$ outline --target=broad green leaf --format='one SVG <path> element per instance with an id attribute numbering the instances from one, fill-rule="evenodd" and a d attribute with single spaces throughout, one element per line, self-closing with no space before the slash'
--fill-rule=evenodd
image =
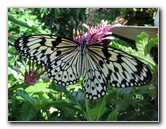
<path id="1" fill-rule="evenodd" d="M 109 115 L 107 118 L 107 121 L 117 121 L 118 116 L 118 112 L 117 109 L 114 109 Z"/>
<path id="2" fill-rule="evenodd" d="M 155 38 L 151 38 L 148 42 L 147 51 L 148 55 L 150 52 L 152 47 L 156 44 L 158 44 L 158 36 L 157 34 Z"/>
<path id="3" fill-rule="evenodd" d="M 106 103 L 105 96 L 99 100 L 98 101 L 96 105 L 93 109 L 90 109 L 88 105 L 89 101 L 89 100 L 86 99 L 85 101 L 86 103 L 86 107 L 88 115 L 90 121 L 95 121 L 99 120 L 99 119 L 103 114 L 105 109 Z"/>
<path id="4" fill-rule="evenodd" d="M 143 55 L 147 55 L 148 54 L 147 50 L 148 40 L 148 35 L 144 32 L 140 33 L 138 36 L 137 34 L 136 41 L 136 46 L 138 50 L 139 51 L 143 53 Z"/>
<path id="5" fill-rule="evenodd" d="M 16 90 L 16 94 L 20 95 L 20 96 L 30 103 L 36 108 L 38 107 L 39 103 L 39 101 L 37 99 L 30 97 L 28 93 L 26 91 L 22 90 Z"/>
<path id="6" fill-rule="evenodd" d="M 32 119 L 37 113 L 37 111 L 35 107 L 31 104 L 29 102 L 25 102 L 21 108 L 21 113 L 19 119 L 21 121 L 28 121 Z"/>

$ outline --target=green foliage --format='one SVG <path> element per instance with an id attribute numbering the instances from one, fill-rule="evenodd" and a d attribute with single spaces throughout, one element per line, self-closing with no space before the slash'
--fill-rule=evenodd
<path id="1" fill-rule="evenodd" d="M 16 94 L 19 96 L 20 96 L 30 103 L 31 104 L 36 108 L 38 107 L 39 101 L 38 103 L 37 99 L 30 97 L 28 93 L 27 93 L 23 90 L 16 90 Z"/>
<path id="2" fill-rule="evenodd" d="M 118 117 L 118 113 L 117 109 L 114 109 L 109 115 L 107 118 L 107 121 L 117 121 Z"/>
<path id="3" fill-rule="evenodd" d="M 106 104 L 106 101 L 104 96 L 102 99 L 98 100 L 93 108 L 89 108 L 91 107 L 87 105 L 89 105 L 89 100 L 85 99 L 87 100 L 85 100 L 87 113 L 90 121 L 98 121 L 100 117 L 101 117 L 104 112 Z"/>
<path id="4" fill-rule="evenodd" d="M 41 78 L 35 85 L 31 86 L 25 84 L 22 74 L 13 69 L 13 66 L 19 66 L 20 70 L 25 72 L 25 69 L 20 60 L 28 60 L 21 56 L 20 56 L 13 46 L 16 39 L 21 36 L 35 34 L 52 34 L 70 37 L 72 37 L 72 32 L 73 28 L 82 29 L 82 23 L 86 22 L 92 10 L 91 8 L 71 8 L 73 9 L 57 8 L 8 8 L 8 33 L 9 37 L 8 42 L 8 120 L 11 121 L 158 121 L 158 66 L 153 60 L 150 55 L 151 50 L 154 45 L 158 44 L 158 35 L 156 38 L 148 39 L 148 35 L 143 32 L 136 37 L 136 49 L 123 45 L 118 44 L 124 41 L 116 41 L 112 42 L 111 46 L 131 54 L 139 59 L 148 65 L 153 75 L 153 79 L 151 83 L 143 87 L 123 88 L 114 88 L 110 86 L 107 87 L 107 95 L 97 101 L 85 100 L 81 85 L 82 79 L 76 84 L 65 87 L 55 84 L 52 80 Z M 108 20 L 110 24 L 116 16 L 112 15 L 110 16 L 111 9 L 98 9 L 98 17 L 92 17 L 93 24 L 100 23 L 102 19 Z M 135 9 L 116 9 L 118 15 L 130 12 L 135 13 Z"/>
<path id="5" fill-rule="evenodd" d="M 37 31 L 37 28 L 34 28 L 23 22 L 19 20 L 18 20 L 11 15 L 9 13 L 8 17 L 8 21 L 14 22 L 13 23 L 26 28 L 30 29 L 34 31 Z"/>

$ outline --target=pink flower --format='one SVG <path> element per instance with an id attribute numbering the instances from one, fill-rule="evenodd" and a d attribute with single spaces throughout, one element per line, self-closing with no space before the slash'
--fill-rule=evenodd
<path id="1" fill-rule="evenodd" d="M 15 66 L 13 66 L 13 69 L 20 73 L 21 73 L 21 74 L 24 79 L 24 83 L 28 85 L 28 86 L 33 85 L 35 85 L 38 81 L 40 78 L 49 78 L 46 76 L 40 76 L 46 72 L 46 69 L 44 70 L 40 68 L 39 67 L 35 68 L 35 64 L 30 62 L 29 61 L 29 65 L 28 69 L 27 66 L 24 60 L 23 59 L 22 63 L 25 69 L 26 70 L 21 71 L 20 68 L 19 68 Z"/>
<path id="2" fill-rule="evenodd" d="M 103 40 L 110 40 L 110 41 L 114 39 L 114 37 L 110 35 L 113 33 L 109 30 L 115 27 L 119 27 L 123 25 L 119 24 L 111 25 L 107 24 L 107 21 L 102 20 L 100 25 L 98 25 L 94 27 L 89 27 L 88 25 L 84 24 L 82 25 L 88 29 L 88 31 L 82 34 L 78 33 L 80 34 L 76 37 L 77 36 L 73 36 L 75 41 L 76 41 L 81 44 L 84 42 L 86 42 L 86 45 L 93 44 L 101 44 Z"/>

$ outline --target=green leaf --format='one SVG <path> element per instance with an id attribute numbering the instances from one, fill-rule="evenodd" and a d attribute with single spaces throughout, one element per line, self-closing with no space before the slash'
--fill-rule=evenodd
<path id="1" fill-rule="evenodd" d="M 37 31 L 37 28 L 30 27 L 28 24 L 16 19 L 11 15 L 9 13 L 8 18 L 8 20 L 20 26 L 25 27 L 34 31 Z"/>
<path id="2" fill-rule="evenodd" d="M 54 17 L 57 18 L 58 18 L 59 12 L 59 8 L 55 8 L 54 10 L 55 12 L 54 13 Z"/>
<path id="3" fill-rule="evenodd" d="M 130 47 L 127 47 L 122 45 L 117 42 L 112 41 L 112 44 L 111 42 L 110 46 L 123 51 L 129 53 L 127 54 L 131 54 L 136 53 L 136 51 Z"/>
<path id="4" fill-rule="evenodd" d="M 23 98 L 30 103 L 36 108 L 38 107 L 39 103 L 39 101 L 37 99 L 30 97 L 28 93 L 26 91 L 22 90 L 16 90 L 16 94 L 21 96 Z"/>
<path id="5" fill-rule="evenodd" d="M 56 28 L 59 32 L 60 28 L 60 24 L 56 24 Z"/>
<path id="6" fill-rule="evenodd" d="M 147 50 L 148 40 L 148 35 L 144 32 L 140 33 L 138 36 L 137 34 L 136 41 L 136 46 L 139 52 L 140 51 L 144 54 L 142 55 L 147 55 L 148 54 Z"/>
<path id="7" fill-rule="evenodd" d="M 109 90 L 108 93 L 109 94 L 105 96 L 106 103 L 107 102 L 108 102 L 116 96 L 117 96 L 117 91 Z"/>
<path id="8" fill-rule="evenodd" d="M 25 102 L 21 108 L 20 112 L 21 110 L 21 113 L 19 119 L 21 121 L 28 121 L 32 119 L 37 113 L 37 111 L 35 107 L 31 104 L 29 102 Z"/>
<path id="9" fill-rule="evenodd" d="M 15 110 L 17 106 L 18 102 L 16 98 L 16 95 L 13 95 L 12 100 L 12 109 Z"/>
<path id="10" fill-rule="evenodd" d="M 84 98 L 84 93 L 80 91 L 75 91 L 72 93 L 72 97 L 73 96 L 75 100 L 80 101 L 82 101 Z"/>
<path id="11" fill-rule="evenodd" d="M 67 94 L 68 94 L 68 90 L 67 92 L 66 87 L 58 84 L 55 84 L 56 90 L 62 92 L 66 93 Z"/>
<path id="12" fill-rule="evenodd" d="M 31 93 L 44 92 L 48 92 L 51 90 L 47 88 L 45 83 L 41 82 L 39 82 L 33 86 L 30 86 L 25 89 L 26 92 Z"/>
<path id="13" fill-rule="evenodd" d="M 155 111 L 153 112 L 151 117 L 152 121 L 158 121 L 158 115 L 157 111 Z"/>
<path id="14" fill-rule="evenodd" d="M 104 97 L 98 100 L 96 106 L 92 109 L 90 109 L 88 105 L 89 101 L 89 100 L 86 99 L 85 101 L 86 105 L 86 107 L 88 115 L 90 121 L 97 121 L 103 114 L 105 110 L 106 103 L 105 96 Z"/>
<path id="15" fill-rule="evenodd" d="M 55 107 L 60 107 L 69 108 L 77 110 L 81 110 L 80 109 L 77 105 L 74 105 L 66 101 L 62 100 L 55 100 L 57 101 L 52 101 L 47 104 L 49 104 L 54 106 Z"/>
<path id="16" fill-rule="evenodd" d="M 127 109 L 131 103 L 132 101 L 132 95 L 129 95 L 127 96 L 123 99 L 122 100 L 118 100 L 116 103 L 116 109 L 119 111 L 123 111 Z"/>
<path id="17" fill-rule="evenodd" d="M 114 109 L 109 115 L 107 118 L 108 121 L 117 121 L 118 116 L 118 112 L 117 109 Z"/>
<path id="18" fill-rule="evenodd" d="M 131 93 L 132 89 L 132 87 L 129 87 L 125 88 L 119 88 L 117 94 L 119 96 L 124 95 L 122 94 L 127 94 Z"/>
<path id="19" fill-rule="evenodd" d="M 48 11 L 48 9 L 47 8 L 43 8 L 42 10 L 45 15 Z"/>
<path id="20" fill-rule="evenodd" d="M 158 44 L 158 34 L 155 38 L 151 38 L 148 42 L 147 51 L 148 55 L 150 52 L 152 47 L 156 44 Z"/>
<path id="21" fill-rule="evenodd" d="M 15 77 L 14 78 L 18 79 L 18 72 L 14 70 L 9 67 L 8 70 L 8 75 L 11 74 Z"/>

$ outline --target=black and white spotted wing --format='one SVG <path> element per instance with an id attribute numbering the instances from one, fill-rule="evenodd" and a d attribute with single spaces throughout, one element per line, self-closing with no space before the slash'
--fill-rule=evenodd
<path id="1" fill-rule="evenodd" d="M 85 44 L 80 45 L 80 44 L 74 41 L 69 39 L 46 35 L 36 35 L 32 36 L 26 36 L 21 38 L 16 41 L 15 46 L 18 51 L 23 55 L 40 64 L 44 66 L 48 66 L 48 76 L 52 79 L 58 84 L 65 86 L 76 83 L 82 75 L 83 79 L 82 85 L 85 92 L 85 97 L 94 100 L 100 98 L 106 94 L 106 85 L 109 84 L 115 87 L 126 87 L 139 86 L 147 84 L 151 80 L 152 76 L 147 66 L 140 61 L 134 57 L 126 53 L 119 50 L 101 45 L 94 45 L 85 46 Z"/>
<path id="2" fill-rule="evenodd" d="M 15 48 L 16 48 L 18 52 L 32 60 L 44 66 L 44 65 L 48 65 L 48 59 L 54 55 L 55 56 L 54 58 L 66 53 L 66 54 L 71 52 L 73 50 L 79 47 L 77 43 L 66 38 L 63 38 L 50 35 L 32 35 L 30 36 L 26 36 L 22 37 L 17 40 L 16 40 L 15 44 Z"/>
<path id="3" fill-rule="evenodd" d="M 33 35 L 31 36 L 26 36 L 18 39 L 15 43 L 15 47 L 19 53 L 20 52 L 23 55 L 36 62 L 44 66 L 48 66 L 48 73 L 49 77 L 55 81 L 58 84 L 65 86 L 72 84 L 75 84 L 79 79 L 81 75 L 81 69 L 80 69 L 82 64 L 81 62 L 82 58 L 79 49 L 79 45 L 75 42 L 66 38 L 57 37 L 48 35 Z"/>
<path id="4" fill-rule="evenodd" d="M 145 85 L 151 81 L 152 77 L 151 73 L 148 67 L 143 63 L 136 58 L 122 51 L 113 48 L 107 47 L 105 47 L 101 45 L 90 45 L 87 49 L 84 55 L 84 62 L 85 68 L 83 72 L 83 81 L 82 83 L 84 91 L 85 89 L 85 94 L 87 98 L 95 100 L 96 99 L 100 98 L 106 94 L 106 85 L 108 84 L 114 87 L 118 87 L 120 88 L 127 87 L 140 86 Z"/>

